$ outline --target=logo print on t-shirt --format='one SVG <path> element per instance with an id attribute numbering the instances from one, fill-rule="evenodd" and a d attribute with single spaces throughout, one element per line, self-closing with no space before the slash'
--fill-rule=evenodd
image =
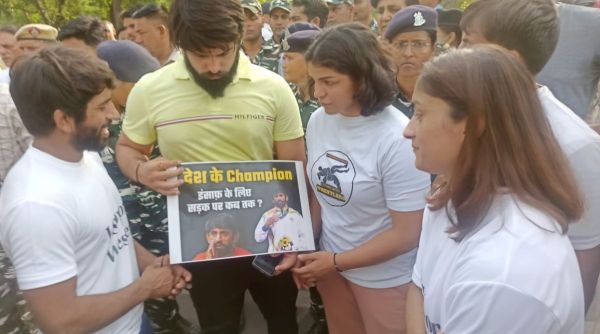
<path id="1" fill-rule="evenodd" d="M 353 189 L 353 182 L 356 174 L 354 166 L 350 158 L 342 152 L 338 151 L 327 151 L 316 160 L 312 167 L 311 173 L 312 183 L 316 188 L 317 191 L 326 202 L 333 206 L 343 206 L 347 204 L 351 197 Z"/>

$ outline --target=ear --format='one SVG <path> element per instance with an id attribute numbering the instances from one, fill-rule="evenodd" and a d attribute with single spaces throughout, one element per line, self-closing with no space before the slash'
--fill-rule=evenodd
<path id="1" fill-rule="evenodd" d="M 58 109 L 53 112 L 53 120 L 57 130 L 63 133 L 72 133 L 76 130 L 76 126 L 74 118 L 68 115 L 63 111 Z"/>
<path id="2" fill-rule="evenodd" d="M 321 27 L 321 22 L 320 17 L 316 16 L 311 20 L 310 19 L 309 23 L 312 23 L 319 27 Z"/>
<path id="3" fill-rule="evenodd" d="M 161 25 L 158 26 L 159 31 L 160 35 L 162 35 L 167 34 L 168 30 L 166 26 L 161 24 Z"/>
<path id="4" fill-rule="evenodd" d="M 447 38 L 446 44 L 452 46 L 455 42 L 457 40 L 457 36 L 455 32 L 450 32 L 449 36 L 448 34 L 448 40 Z"/>
<path id="5" fill-rule="evenodd" d="M 526 65 L 526 64 L 523 58 L 518 51 L 514 50 L 505 49 L 512 55 L 510 56 L 512 56 L 516 58 L 519 62 Z"/>

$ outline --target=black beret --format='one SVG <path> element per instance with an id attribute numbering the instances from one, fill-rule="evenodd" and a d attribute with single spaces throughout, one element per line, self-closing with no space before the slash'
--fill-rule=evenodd
<path id="1" fill-rule="evenodd" d="M 460 9 L 449 9 L 447 10 L 442 10 L 438 12 L 438 26 L 443 27 L 459 27 L 460 23 L 463 13 Z"/>
<path id="2" fill-rule="evenodd" d="M 317 38 L 320 34 L 320 31 L 316 30 L 305 30 L 301 31 L 298 31 L 290 35 L 283 41 L 282 45 L 284 52 L 293 52 L 304 53 Z"/>
<path id="3" fill-rule="evenodd" d="M 270 14 L 271 2 L 266 2 L 262 4 L 262 13 L 265 14 Z"/>
<path id="4" fill-rule="evenodd" d="M 301 31 L 311 30 L 316 31 L 322 31 L 319 27 L 312 23 L 304 22 L 295 22 L 289 25 L 288 25 L 283 35 L 283 39 L 284 41 L 287 37 L 296 32 Z"/>
<path id="5" fill-rule="evenodd" d="M 321 29 L 319 27 L 312 23 L 304 22 L 295 22 L 287 26 L 286 31 L 290 34 L 300 31 L 311 30 L 313 30 L 320 31 Z"/>
<path id="6" fill-rule="evenodd" d="M 135 83 L 144 75 L 160 68 L 159 62 L 144 48 L 134 42 L 123 40 L 116 41 L 105 41 L 99 44 L 97 48 L 97 57 L 107 62 L 109 66 L 118 80 L 128 82 Z"/>
<path id="7" fill-rule="evenodd" d="M 430 7 L 419 5 L 413 5 L 405 8 L 396 13 L 388 25 L 384 35 L 386 39 L 390 40 L 399 33 L 413 31 L 437 31 L 437 23 L 438 15 L 436 11 Z"/>

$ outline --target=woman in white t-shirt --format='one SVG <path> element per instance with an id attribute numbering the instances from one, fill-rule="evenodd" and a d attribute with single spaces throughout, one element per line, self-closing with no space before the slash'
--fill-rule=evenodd
<path id="1" fill-rule="evenodd" d="M 429 175 L 415 169 L 410 142 L 401 134 L 409 119 L 391 105 L 395 95 L 394 75 L 389 62 L 373 34 L 360 24 L 347 24 L 325 32 L 312 45 L 305 55 L 310 75 L 315 82 L 315 95 L 323 107 L 313 113 L 307 127 L 306 137 L 308 157 L 307 173 L 321 211 L 316 220 L 316 230 L 320 232 L 320 252 L 298 256 L 305 266 L 295 270 L 296 277 L 306 283 L 316 283 L 323 300 L 330 333 L 359 334 L 405 333 L 405 303 L 421 227 L 422 213 L 430 183 Z"/>
<path id="2" fill-rule="evenodd" d="M 414 96 L 415 114 L 405 130 L 405 136 L 411 139 L 418 169 L 446 176 L 446 182 L 429 197 L 424 216 L 421 238 L 407 304 L 409 333 L 500 333 L 583 334 L 584 312 L 583 290 L 576 257 L 566 233 L 569 223 L 578 219 L 583 211 L 582 199 L 569 165 L 553 135 L 537 95 L 535 81 L 524 66 L 506 50 L 489 45 L 476 48 L 454 51 L 436 58 L 426 65 L 417 84 Z"/>

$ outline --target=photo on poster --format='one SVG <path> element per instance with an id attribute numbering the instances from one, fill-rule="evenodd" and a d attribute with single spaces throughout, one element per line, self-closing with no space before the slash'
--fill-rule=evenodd
<path id="1" fill-rule="evenodd" d="M 306 186 L 302 163 L 294 161 L 254 161 L 252 162 L 229 162 L 183 163 L 184 174 L 179 177 L 184 180 L 179 196 L 168 196 L 169 237 L 171 262 L 176 263 L 216 260 L 256 255 L 315 250 Z"/>

